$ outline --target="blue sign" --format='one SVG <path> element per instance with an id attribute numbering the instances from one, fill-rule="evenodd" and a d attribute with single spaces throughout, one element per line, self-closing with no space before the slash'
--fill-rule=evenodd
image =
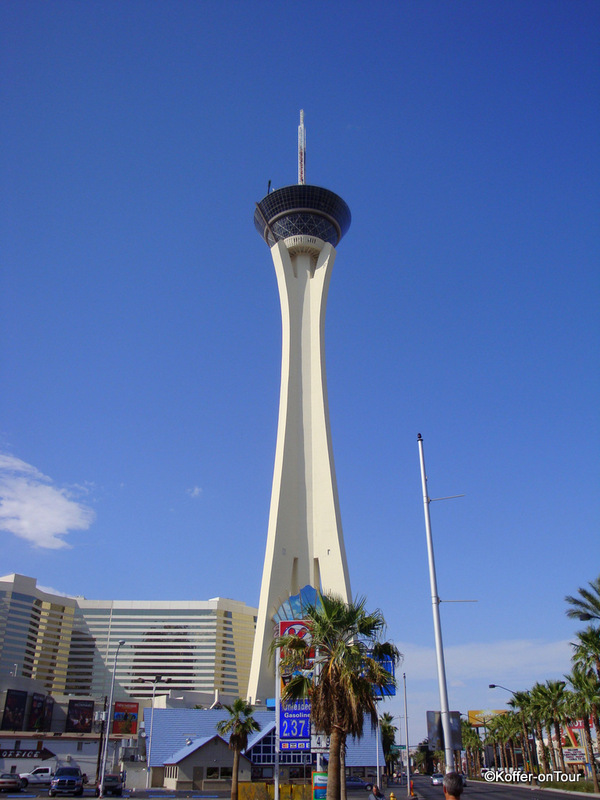
<path id="1" fill-rule="evenodd" d="M 395 696 L 396 694 L 396 688 L 393 682 L 384 687 L 373 686 L 373 695 L 377 698 Z M 378 659 L 381 666 L 390 673 L 393 679 L 395 679 L 395 665 L 393 659 L 387 656 Z"/>
<path id="2" fill-rule="evenodd" d="M 310 719 L 310 701 L 306 699 L 281 704 L 280 710 L 279 741 L 279 751 L 310 751 L 311 736 Z"/>

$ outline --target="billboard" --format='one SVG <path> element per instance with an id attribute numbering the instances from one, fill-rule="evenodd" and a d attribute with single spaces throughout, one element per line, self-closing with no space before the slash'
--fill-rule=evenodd
<path id="1" fill-rule="evenodd" d="M 1 727 L 2 730 L 9 730 L 18 731 L 23 730 L 24 726 L 25 712 L 28 695 L 26 691 L 19 690 L 7 689 L 4 709 Z"/>
<path id="2" fill-rule="evenodd" d="M 38 693 L 33 693 L 32 700 L 29 712 L 27 729 L 30 731 L 43 731 L 44 715 L 44 708 L 45 696 Z"/>
<path id="3" fill-rule="evenodd" d="M 444 739 L 441 716 L 441 712 L 433 711 L 427 711 L 428 746 L 430 750 L 445 750 Z M 450 746 L 452 750 L 462 750 L 462 733 L 460 719 L 460 712 L 450 712 L 451 741 Z"/>
<path id="4" fill-rule="evenodd" d="M 42 731 L 50 731 L 51 727 L 54 705 L 54 701 L 53 696 L 47 695 L 44 701 L 44 707 L 43 718 Z"/>
<path id="5" fill-rule="evenodd" d="M 65 732 L 84 733 L 92 733 L 92 728 L 93 718 L 94 702 L 89 700 L 69 700 Z"/>
<path id="6" fill-rule="evenodd" d="M 138 714 L 139 704 L 134 702 L 129 702 L 117 701 L 114 705 L 114 711 L 112 732 L 118 734 L 130 734 L 135 735 L 137 732 Z"/>
<path id="7" fill-rule="evenodd" d="M 486 727 L 490 720 L 499 715 L 507 713 L 506 708 L 502 710 L 472 710 L 468 711 L 468 721 L 471 726 L 476 727 Z"/>

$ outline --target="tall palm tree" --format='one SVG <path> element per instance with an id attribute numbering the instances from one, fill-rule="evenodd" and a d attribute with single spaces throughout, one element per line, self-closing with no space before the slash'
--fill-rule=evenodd
<path id="1" fill-rule="evenodd" d="M 508 701 L 508 705 L 515 709 L 517 708 L 522 730 L 521 734 L 523 743 L 523 751 L 525 759 L 525 768 L 526 772 L 533 772 L 533 766 L 532 755 L 529 746 L 529 733 L 527 725 L 527 720 L 531 704 L 531 697 L 529 692 L 525 691 L 513 692 L 513 697 Z"/>
<path id="2" fill-rule="evenodd" d="M 390 774 L 390 767 L 394 760 L 394 756 L 391 751 L 391 747 L 395 744 L 395 734 L 397 729 L 393 724 L 393 715 L 386 711 L 380 718 L 379 722 L 382 746 L 386 768 L 387 774 Z"/>
<path id="3" fill-rule="evenodd" d="M 595 794 L 600 792 L 600 786 L 593 752 L 589 719 L 592 709 L 600 704 L 600 683 L 594 671 L 586 669 L 583 665 L 576 663 L 573 668 L 571 674 L 565 676 L 573 690 L 568 700 L 569 711 L 572 717 L 583 720 L 587 752 L 590 754 L 590 764 Z"/>
<path id="4" fill-rule="evenodd" d="M 461 719 L 461 729 L 463 745 L 467 755 L 467 772 L 471 777 L 480 776 L 481 768 L 481 756 L 482 744 L 477 730 L 463 719 Z"/>
<path id="5" fill-rule="evenodd" d="M 550 734 L 551 755 L 554 749 L 552 741 L 552 727 L 554 730 L 554 739 L 556 743 L 556 751 L 558 755 L 558 768 L 565 773 L 565 768 L 564 757 L 560 733 L 560 724 L 566 721 L 568 717 L 566 706 L 566 694 L 565 690 L 566 684 L 564 681 L 556 680 L 547 680 L 543 686 L 541 694 L 547 722 Z"/>
<path id="6" fill-rule="evenodd" d="M 587 670 L 594 670 L 600 681 L 600 628 L 589 626 L 586 630 L 577 633 L 577 642 L 571 643 L 574 649 L 572 659 L 574 663 L 582 666 Z M 600 745 L 600 704 L 593 704 L 591 714 L 596 732 L 596 739 Z"/>
<path id="7" fill-rule="evenodd" d="M 340 754 L 347 735 L 362 736 L 364 715 L 369 715 L 373 728 L 377 726 L 378 715 L 374 687 L 384 690 L 396 684 L 393 677 L 380 660 L 386 656 L 397 663 L 401 655 L 392 643 L 381 641 L 386 625 L 381 611 L 366 612 L 364 597 L 347 603 L 341 598 L 319 593 L 316 604 L 305 608 L 305 618 L 311 634 L 310 641 L 292 634 L 278 637 L 273 641 L 272 652 L 281 647 L 283 654 L 283 668 L 296 667 L 296 671 L 282 692 L 282 701 L 292 701 L 307 697 L 311 699 L 311 719 L 318 730 L 329 736 L 330 744 L 327 789 L 327 800 L 339 800 L 341 793 Z M 303 668 L 308 653 L 314 653 L 314 677 Z"/>
<path id="8" fill-rule="evenodd" d="M 546 774 L 550 773 L 550 768 L 548 760 L 548 751 L 545 745 L 542 726 L 546 724 L 546 709 L 544 687 L 539 682 L 534 685 L 530 691 L 531 702 L 529 708 L 529 713 L 536 732 L 536 737 L 539 744 L 542 767 L 542 771 Z M 550 751 L 554 763 L 554 756 L 552 747 L 550 746 Z M 551 746 L 552 740 L 550 735 L 549 743 Z"/>
<path id="9" fill-rule="evenodd" d="M 261 727 L 252 715 L 255 708 L 242 698 L 237 698 L 232 705 L 224 704 L 224 708 L 229 712 L 229 718 L 220 721 L 216 727 L 220 735 L 229 736 L 229 746 L 234 752 L 231 791 L 231 800 L 238 800 L 238 785 L 240 754 L 247 748 L 249 735 L 254 732 L 260 731 Z"/>
<path id="10" fill-rule="evenodd" d="M 592 619 L 600 621 L 600 574 L 595 580 L 588 582 L 589 589 L 578 587 L 579 597 L 566 596 L 565 600 L 571 607 L 566 612 L 568 617 L 585 621 Z"/>

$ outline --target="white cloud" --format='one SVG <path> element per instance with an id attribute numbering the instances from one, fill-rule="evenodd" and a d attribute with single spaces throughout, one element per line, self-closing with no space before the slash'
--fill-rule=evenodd
<path id="1" fill-rule="evenodd" d="M 188 493 L 190 497 L 195 498 L 199 497 L 202 493 L 202 489 L 198 486 L 194 486 L 192 489 L 188 489 L 187 492 Z"/>
<path id="2" fill-rule="evenodd" d="M 92 509 L 73 498 L 72 492 L 53 486 L 51 479 L 44 475 L 31 465 L 13 456 L 6 454 L 0 454 L 0 529 L 11 533 L 30 542 L 37 547 L 56 549 L 70 546 L 61 537 L 74 530 L 86 530 L 96 518 Z"/>
<path id="3" fill-rule="evenodd" d="M 501 668 L 503 679 L 520 678 L 525 675 L 534 676 L 532 683 L 540 679 L 545 680 L 548 674 L 556 672 L 556 665 L 565 664 L 568 670 L 571 648 L 568 640 L 551 642 L 539 640 L 506 640 L 497 642 L 475 643 L 444 647 L 444 655 L 448 680 L 464 682 L 493 675 L 491 679 L 500 680 L 496 677 Z M 399 648 L 405 655 L 405 665 L 417 680 L 429 680 L 437 678 L 435 651 L 433 647 L 429 648 L 408 643 L 399 643 Z"/>

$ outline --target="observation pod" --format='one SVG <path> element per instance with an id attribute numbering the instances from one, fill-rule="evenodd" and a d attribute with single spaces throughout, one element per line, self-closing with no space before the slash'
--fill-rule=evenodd
<path id="1" fill-rule="evenodd" d="M 326 382 L 324 337 L 326 304 L 336 247 L 350 226 L 351 214 L 348 205 L 335 193 L 319 187 L 299 183 L 268 193 L 256 206 L 254 221 L 257 231 L 270 247 L 277 278 L 282 318 L 282 353 L 279 416 L 268 532 L 248 693 L 250 702 L 264 701 L 275 695 L 274 666 L 269 654 L 274 624 L 283 603 L 307 586 L 351 600 L 351 591 L 342 528 L 331 438 Z"/>
<path id="2" fill-rule="evenodd" d="M 346 203 L 335 193 L 320 187 L 299 184 L 284 187 L 267 194 L 257 206 L 254 218 L 256 229 L 271 248 L 277 241 L 298 235 L 313 236 L 336 247 L 350 226 L 351 218 L 350 210 Z"/>

